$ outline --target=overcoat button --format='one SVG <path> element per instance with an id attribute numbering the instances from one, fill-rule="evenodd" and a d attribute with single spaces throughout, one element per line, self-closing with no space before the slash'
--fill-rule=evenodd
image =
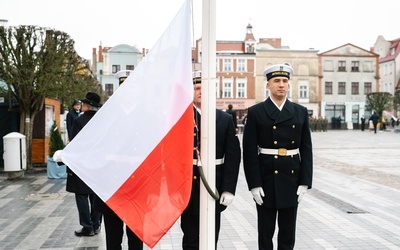
<path id="1" fill-rule="evenodd" d="M 276 155 L 273 157 L 276 159 L 279 157 Z"/>
<path id="2" fill-rule="evenodd" d="M 276 141 L 274 141 L 275 146 L 278 142 Z"/>
<path id="3" fill-rule="evenodd" d="M 278 170 L 275 170 L 274 173 L 277 174 L 278 174 Z"/>

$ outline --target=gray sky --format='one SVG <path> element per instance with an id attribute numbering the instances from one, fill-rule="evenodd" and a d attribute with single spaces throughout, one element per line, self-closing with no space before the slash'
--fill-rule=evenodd
<path id="1" fill-rule="evenodd" d="M 314 48 L 322 52 L 350 43 L 368 50 L 373 46 L 378 36 L 381 35 L 388 40 L 400 38 L 400 25 L 397 18 L 400 5 L 400 0 L 382 0 L 378 1 L 366 0 L 293 0 L 279 1 L 257 0 L 216 0 L 216 40 L 244 40 L 247 25 L 251 23 L 256 40 L 263 38 L 282 38 L 282 45 L 288 46 L 292 49 L 303 49 Z M 8 19 L 8 26 L 31 25 L 53 28 L 68 33 L 75 42 L 75 47 L 81 57 L 91 59 L 92 48 L 97 48 L 101 43 L 104 47 L 125 44 L 136 46 L 139 50 L 152 47 L 170 23 L 183 4 L 184 0 L 116 0 L 112 1 L 96 0 L 0 0 L 0 19 Z M 200 39 L 202 30 L 202 0 L 193 0 L 194 6 L 194 39 Z"/>

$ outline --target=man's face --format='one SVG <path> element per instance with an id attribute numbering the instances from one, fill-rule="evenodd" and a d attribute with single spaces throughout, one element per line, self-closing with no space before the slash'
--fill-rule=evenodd
<path id="1" fill-rule="evenodd" d="M 88 110 L 89 108 L 87 104 L 83 102 L 82 103 L 82 109 L 81 107 L 82 111 L 83 112 L 84 112 Z"/>
<path id="2" fill-rule="evenodd" d="M 287 92 L 290 86 L 289 83 L 289 79 L 285 77 L 282 77 L 278 76 L 280 77 L 275 77 L 270 79 L 267 83 L 267 88 L 268 88 L 270 92 L 270 96 L 271 96 L 275 99 L 281 100 L 285 98 L 286 98 Z"/>
<path id="3" fill-rule="evenodd" d="M 74 107 L 75 110 L 77 111 L 81 109 L 81 104 L 75 104 Z"/>
<path id="4" fill-rule="evenodd" d="M 194 84 L 193 87 L 194 87 L 194 91 L 193 102 L 196 104 L 200 104 L 201 102 L 201 84 Z"/>

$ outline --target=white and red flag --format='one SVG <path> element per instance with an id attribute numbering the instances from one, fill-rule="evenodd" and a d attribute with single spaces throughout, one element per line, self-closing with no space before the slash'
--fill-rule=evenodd
<path id="1" fill-rule="evenodd" d="M 191 0 L 186 0 L 182 7 L 166 30 L 144 59 L 112 96 L 63 151 L 61 156 L 63 161 L 104 201 L 138 236 L 146 245 L 153 248 L 175 223 L 187 205 L 191 189 L 193 146 L 193 93 L 191 61 Z"/>

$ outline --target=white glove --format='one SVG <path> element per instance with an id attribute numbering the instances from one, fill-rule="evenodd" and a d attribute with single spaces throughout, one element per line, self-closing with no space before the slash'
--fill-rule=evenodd
<path id="1" fill-rule="evenodd" d="M 308 186 L 306 185 L 300 185 L 297 190 L 298 199 L 298 203 L 300 203 L 303 197 L 306 193 L 308 189 Z"/>
<path id="2" fill-rule="evenodd" d="M 263 199 L 261 198 L 265 196 L 263 189 L 261 188 L 263 187 L 258 187 L 251 189 L 251 193 L 253 196 L 253 197 L 257 204 L 261 206 L 263 203 Z"/>
<path id="3" fill-rule="evenodd" d="M 232 193 L 225 191 L 221 194 L 220 200 L 220 204 L 227 206 L 231 204 L 233 202 L 234 196 Z"/>
<path id="4" fill-rule="evenodd" d="M 63 150 L 58 150 L 54 153 L 53 158 L 53 160 L 56 162 L 62 162 L 62 160 L 61 155 Z"/>

